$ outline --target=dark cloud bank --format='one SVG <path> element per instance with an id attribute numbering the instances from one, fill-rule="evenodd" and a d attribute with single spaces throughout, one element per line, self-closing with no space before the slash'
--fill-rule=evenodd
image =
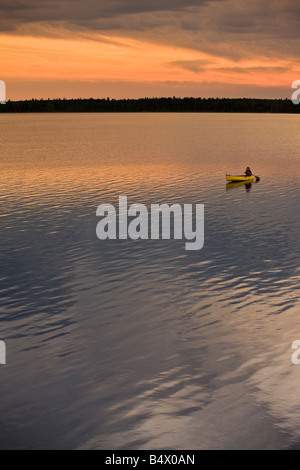
<path id="1" fill-rule="evenodd" d="M 294 0 L 254 0 L 250 2 L 245 0 L 84 0 L 20 0 L 1 0 L 0 7 L 0 27 L 2 31 L 9 31 L 27 23 L 44 22 L 62 22 L 65 27 L 93 29 L 101 31 L 111 29 L 118 29 L 130 31 L 137 30 L 147 32 L 147 28 L 176 28 L 179 35 L 181 31 L 198 32 L 203 34 L 204 30 L 212 35 L 218 33 L 243 35 L 250 33 L 280 39 L 299 38 L 300 3 Z"/>

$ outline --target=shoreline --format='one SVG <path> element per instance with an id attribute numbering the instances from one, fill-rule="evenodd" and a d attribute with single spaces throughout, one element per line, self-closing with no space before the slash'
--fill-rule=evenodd
<path id="1" fill-rule="evenodd" d="M 129 99 L 96 99 L 92 98 L 88 99 L 36 99 L 16 101 L 8 101 L 0 106 L 0 114 L 31 113 L 197 113 L 262 114 L 298 114 L 300 111 L 300 106 L 295 105 L 290 99 L 267 99 L 245 98 L 151 98 Z"/>

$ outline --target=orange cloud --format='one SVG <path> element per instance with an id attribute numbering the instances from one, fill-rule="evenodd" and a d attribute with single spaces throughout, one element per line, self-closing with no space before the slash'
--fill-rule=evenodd
<path id="1" fill-rule="evenodd" d="M 100 80 L 142 82 L 160 82 L 174 80 L 178 82 L 203 82 L 248 84 L 262 86 L 286 86 L 295 79 L 296 74 L 293 70 L 293 65 L 289 59 L 276 60 L 257 57 L 246 58 L 238 62 L 225 57 L 221 57 L 190 49 L 151 43 L 146 41 L 102 35 L 93 32 L 87 37 L 82 36 L 72 37 L 68 36 L 59 38 L 47 37 L 21 36 L 10 34 L 0 34 L 1 53 L 0 60 L 1 79 L 10 80 L 42 80 L 95 81 Z"/>

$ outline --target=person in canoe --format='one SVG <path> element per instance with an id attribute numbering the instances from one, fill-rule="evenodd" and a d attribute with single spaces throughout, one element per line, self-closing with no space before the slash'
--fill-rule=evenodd
<path id="1" fill-rule="evenodd" d="M 248 166 L 245 171 L 245 176 L 249 177 L 252 176 L 252 172 L 250 168 Z"/>

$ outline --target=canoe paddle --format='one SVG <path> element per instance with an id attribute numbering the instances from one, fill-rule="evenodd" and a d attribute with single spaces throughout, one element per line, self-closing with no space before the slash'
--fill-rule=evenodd
<path id="1" fill-rule="evenodd" d="M 255 175 L 252 175 L 256 178 L 256 182 L 260 181 L 260 177 Z"/>

